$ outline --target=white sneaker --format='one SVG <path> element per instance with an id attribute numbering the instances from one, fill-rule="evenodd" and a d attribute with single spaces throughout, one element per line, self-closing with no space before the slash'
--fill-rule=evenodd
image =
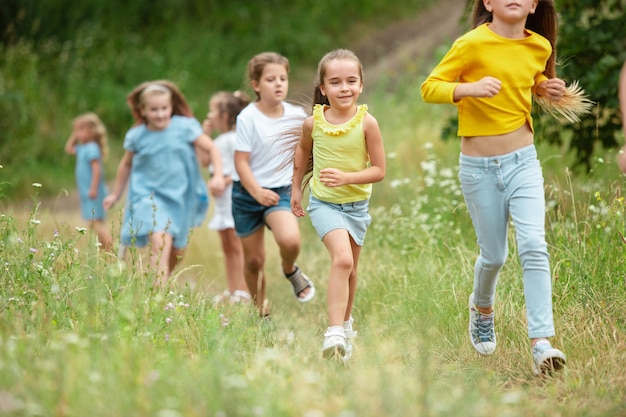
<path id="1" fill-rule="evenodd" d="M 486 356 L 492 355 L 495 351 L 496 347 L 496 338 L 494 328 L 494 313 L 488 314 L 484 314 L 479 312 L 474 303 L 473 296 L 473 292 L 469 298 L 469 325 L 468 329 L 469 333 L 469 337 L 473 347 L 480 354 Z"/>
<path id="2" fill-rule="evenodd" d="M 322 350 L 322 355 L 324 358 L 331 359 L 335 357 L 344 358 L 346 354 L 346 336 L 342 326 L 334 326 L 328 328 L 324 335 L 325 338 L 323 343 Z"/>
<path id="3" fill-rule="evenodd" d="M 551 347 L 549 341 L 545 340 L 541 340 L 535 344 L 532 349 L 533 365 L 533 373 L 536 375 L 540 375 L 544 374 L 548 375 L 560 370 L 566 365 L 566 356 L 559 350 Z"/>
<path id="4" fill-rule="evenodd" d="M 353 344 L 352 342 L 354 338 L 356 338 L 358 332 L 353 330 L 353 324 L 354 320 L 353 320 L 352 315 L 348 321 L 344 321 L 343 326 L 344 332 L 346 339 L 346 352 L 343 359 L 345 361 L 349 360 L 352 356 L 353 350 Z"/>

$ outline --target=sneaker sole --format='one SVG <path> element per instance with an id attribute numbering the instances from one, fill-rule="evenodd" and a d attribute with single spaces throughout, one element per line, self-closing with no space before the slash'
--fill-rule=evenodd
<path id="1" fill-rule="evenodd" d="M 324 349 L 322 353 L 323 358 L 328 359 L 339 358 L 343 359 L 346 355 L 346 351 L 345 347 L 338 345 L 339 346 L 334 346 Z"/>
<path id="2" fill-rule="evenodd" d="M 551 375 L 561 370 L 566 366 L 566 362 L 563 358 L 557 357 L 549 358 L 542 362 L 541 366 L 537 367 L 536 364 L 532 372 L 537 376 L 542 375 Z"/>

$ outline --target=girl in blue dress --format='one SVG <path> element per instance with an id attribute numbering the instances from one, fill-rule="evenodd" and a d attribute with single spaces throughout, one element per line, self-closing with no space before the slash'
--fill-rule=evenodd
<path id="1" fill-rule="evenodd" d="M 76 156 L 75 177 L 80 200 L 82 218 L 87 221 L 91 229 L 96 232 L 99 246 L 105 250 L 110 251 L 112 246 L 112 238 L 105 223 L 105 213 L 103 207 L 103 200 L 107 192 L 104 180 L 103 161 L 107 152 L 107 134 L 105 126 L 96 114 L 91 112 L 77 116 L 73 121 L 73 130 L 65 146 L 65 152 Z"/>
<path id="2" fill-rule="evenodd" d="M 143 83 L 130 92 L 127 100 L 137 124 L 127 132 L 124 142 L 125 153 L 119 165 L 113 191 L 104 201 L 104 207 L 109 210 L 119 199 L 127 183 L 129 187 L 121 233 L 121 241 L 124 246 L 134 245 L 139 247 L 150 246 L 150 264 L 157 274 L 157 285 L 163 286 L 184 254 L 191 228 L 201 225 L 208 207 L 208 192 L 200 171 L 198 159 L 205 151 L 214 169 L 214 175 L 208 183 L 214 195 L 220 195 L 224 188 L 220 154 L 210 137 L 204 133 L 200 124 L 194 117 L 183 95 L 173 83 L 162 80 Z"/>

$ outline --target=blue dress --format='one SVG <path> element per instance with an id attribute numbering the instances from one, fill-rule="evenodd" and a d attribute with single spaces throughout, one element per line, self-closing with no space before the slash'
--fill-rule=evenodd
<path id="1" fill-rule="evenodd" d="M 102 166 L 102 156 L 100 146 L 95 142 L 90 142 L 83 144 L 76 144 L 76 160 L 75 173 L 77 188 L 79 193 L 82 217 L 87 221 L 100 220 L 105 220 L 105 212 L 103 206 L 103 198 L 107 195 Z M 96 159 L 102 172 L 98 186 L 97 195 L 95 199 L 90 199 L 88 195 L 91 184 L 93 172 L 91 164 Z"/>
<path id="2" fill-rule="evenodd" d="M 132 162 L 124 219 L 121 230 L 121 239 L 123 244 L 144 247 L 147 243 L 152 232 L 165 232 L 173 237 L 174 248 L 183 248 L 187 246 L 190 229 L 199 226 L 203 221 L 208 208 L 208 192 L 202 176 L 192 142 L 202 134 L 202 128 L 197 119 L 174 115 L 168 128 L 161 131 L 152 131 L 144 124 L 135 127 L 127 132 L 123 147 L 134 154 Z"/>

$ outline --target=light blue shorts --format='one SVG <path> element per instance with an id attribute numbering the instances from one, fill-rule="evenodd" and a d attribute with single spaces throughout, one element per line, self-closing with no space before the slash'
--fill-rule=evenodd
<path id="1" fill-rule="evenodd" d="M 371 223 L 371 217 L 368 212 L 369 200 L 364 200 L 350 203 L 338 204 L 331 203 L 319 200 L 311 194 L 309 196 L 309 204 L 307 209 L 313 226 L 321 240 L 328 233 L 333 230 L 340 229 L 346 230 L 358 246 L 363 246 L 365 235 L 368 228 Z"/>

